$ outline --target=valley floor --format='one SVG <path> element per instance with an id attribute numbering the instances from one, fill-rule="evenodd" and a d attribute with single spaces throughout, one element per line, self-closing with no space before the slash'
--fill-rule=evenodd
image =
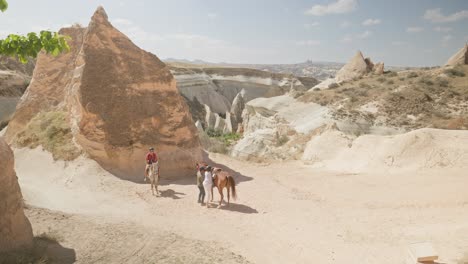
<path id="1" fill-rule="evenodd" d="M 378 171 L 361 174 L 350 174 L 317 169 L 299 162 L 288 162 L 272 164 L 253 164 L 214 154 L 209 156 L 213 163 L 229 166 L 237 181 L 239 199 L 229 206 L 207 209 L 197 204 L 198 188 L 194 185 L 195 179 L 172 181 L 162 178 L 161 197 L 152 196 L 149 185 L 132 183 L 115 178 L 91 161 L 81 158 L 71 163 L 53 162 L 50 155 L 38 149 L 33 150 L 15 149 L 17 173 L 25 200 L 30 208 L 26 211 L 36 235 L 46 234 L 57 239 L 61 246 L 66 249 L 63 262 L 92 263 L 344 263 L 404 263 L 408 243 L 424 241 L 432 242 L 439 254 L 441 263 L 460 263 L 468 249 L 468 176 L 465 171 L 451 169 L 418 171 Z M 220 198 L 215 190 L 215 202 Z"/>

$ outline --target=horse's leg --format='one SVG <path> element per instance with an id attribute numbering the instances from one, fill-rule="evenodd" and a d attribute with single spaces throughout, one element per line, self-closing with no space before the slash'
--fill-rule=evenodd
<path id="1" fill-rule="evenodd" d="M 228 184 L 226 190 L 227 188 L 227 199 L 228 203 L 227 203 L 229 206 L 230 202 L 230 191 L 229 186 Z"/>
<path id="2" fill-rule="evenodd" d="M 156 173 L 155 184 L 156 194 L 159 195 L 160 195 L 158 188 L 159 180 L 159 171 L 157 175 Z"/>
<path id="3" fill-rule="evenodd" d="M 219 192 L 221 198 L 220 199 L 218 208 L 220 208 L 222 204 L 224 196 L 223 195 L 223 188 L 222 184 L 220 184 L 220 188 L 218 188 Z"/>

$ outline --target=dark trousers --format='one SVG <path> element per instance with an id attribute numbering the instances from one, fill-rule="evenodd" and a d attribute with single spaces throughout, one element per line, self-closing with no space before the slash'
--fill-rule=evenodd
<path id="1" fill-rule="evenodd" d="M 203 203 L 205 198 L 205 191 L 203 185 L 202 186 L 198 186 L 199 190 L 198 203 Z"/>

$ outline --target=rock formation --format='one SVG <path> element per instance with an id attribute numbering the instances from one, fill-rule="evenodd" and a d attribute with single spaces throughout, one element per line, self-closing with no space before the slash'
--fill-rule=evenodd
<path id="1" fill-rule="evenodd" d="M 233 129 L 234 125 L 236 125 L 236 129 L 238 124 L 234 124 L 232 116 L 229 112 L 226 112 L 225 124 L 224 128 L 223 133 L 227 134 L 228 133 L 232 133 L 237 130 Z"/>
<path id="2" fill-rule="evenodd" d="M 241 123 L 242 121 L 242 113 L 245 107 L 245 104 L 244 99 L 241 93 L 238 93 L 234 99 L 230 111 L 232 114 L 236 122 Z"/>
<path id="3" fill-rule="evenodd" d="M 5 252 L 31 247 L 33 242 L 33 237 L 31 225 L 24 213 L 22 195 L 18 183 L 17 177 L 14 168 L 14 159 L 13 152 L 4 140 L 0 136 L 0 255 Z"/>
<path id="4" fill-rule="evenodd" d="M 177 90 L 175 81 L 167 66 L 154 55 L 139 48 L 123 34 L 111 25 L 103 8 L 99 6 L 87 28 L 67 28 L 60 30 L 60 34 L 71 35 L 71 51 L 56 58 L 43 53 L 39 55 L 31 84 L 23 97 L 5 135 L 10 142 L 15 142 L 19 134 L 27 128 L 28 124 L 38 112 L 60 111 L 66 114 L 73 137 L 73 144 L 106 169 L 123 178 L 140 180 L 144 165 L 142 161 L 148 146 L 154 146 L 160 157 L 162 177 L 184 176 L 192 172 L 194 161 L 201 159 L 201 149 L 197 132 L 187 106 Z"/>
<path id="5" fill-rule="evenodd" d="M 225 121 L 220 115 L 216 114 L 215 115 L 215 120 L 216 118 L 214 129 L 216 131 L 223 132 L 224 130 L 225 125 Z"/>
<path id="6" fill-rule="evenodd" d="M 379 69 L 381 66 L 382 70 L 377 71 L 383 73 L 383 64 L 380 66 L 379 63 L 376 65 L 373 64 L 369 57 L 365 59 L 362 53 L 359 50 L 355 55 L 343 68 L 339 70 L 335 78 L 338 83 L 354 79 L 355 78 L 359 78 L 367 74 L 372 72 L 376 72 L 376 66 L 378 65 Z"/>
<path id="7" fill-rule="evenodd" d="M 468 44 L 464 44 L 466 45 L 456 53 L 449 59 L 445 65 L 446 66 L 466 65 L 468 64 Z"/>
<path id="8" fill-rule="evenodd" d="M 207 105 L 205 105 L 205 109 L 206 115 L 205 117 L 206 129 L 213 129 L 215 125 L 216 120 L 216 116 L 215 115 L 211 110 L 211 108 Z"/>
<path id="9" fill-rule="evenodd" d="M 171 67 L 171 71 L 174 75 L 177 82 L 177 87 L 182 94 L 190 100 L 196 99 L 203 104 L 208 105 L 213 112 L 223 114 L 231 109 L 234 98 L 243 90 L 245 102 L 260 97 L 271 97 L 285 94 L 291 90 L 306 90 L 319 82 L 316 79 L 308 77 L 297 77 L 287 74 L 273 73 L 254 69 L 227 67 L 209 68 L 202 68 L 194 66 L 191 68 Z"/>
<path id="10" fill-rule="evenodd" d="M 379 75 L 384 74 L 384 64 L 382 61 L 381 63 L 377 63 L 374 67 L 373 71 L 375 72 L 373 73 Z"/>

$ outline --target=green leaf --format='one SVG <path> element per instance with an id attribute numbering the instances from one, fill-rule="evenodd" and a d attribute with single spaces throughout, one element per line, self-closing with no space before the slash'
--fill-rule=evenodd
<path id="1" fill-rule="evenodd" d="M 7 10 L 8 6 L 8 4 L 6 0 L 0 0 L 0 9 L 3 13 L 4 12 Z"/>

